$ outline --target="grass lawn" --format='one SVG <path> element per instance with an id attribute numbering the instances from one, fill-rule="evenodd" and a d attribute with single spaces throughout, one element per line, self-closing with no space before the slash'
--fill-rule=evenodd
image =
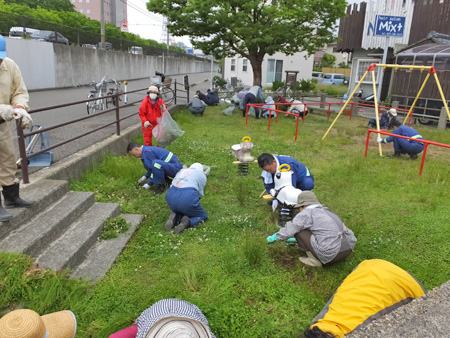
<path id="1" fill-rule="evenodd" d="M 31 261 L 26 255 L 0 254 L 0 315 L 16 307 L 32 308 L 42 314 L 63 309 L 72 309 L 78 318 L 78 337 L 102 338 L 133 323 L 142 311 L 158 300 L 172 297 L 186 300 L 197 305 L 208 318 L 212 331 L 219 337 L 298 337 L 323 306 L 343 279 L 362 260 L 376 258 L 388 260 L 410 272 L 429 290 L 450 279 L 450 199 L 449 178 L 450 150 L 430 146 L 422 176 L 418 175 L 420 160 L 394 159 L 379 157 L 376 136 L 372 137 L 368 158 L 363 158 L 367 119 L 342 116 L 324 142 L 320 141 L 331 122 L 321 115 L 308 115 L 304 124 L 300 123 L 298 142 L 294 141 L 295 119 L 282 117 L 267 133 L 267 119 L 257 120 L 250 118 L 248 127 L 240 113 L 227 118 L 221 114 L 222 107 L 208 108 L 203 117 L 195 117 L 183 110 L 174 117 L 186 133 L 169 147 L 186 166 L 198 162 L 212 166 L 202 204 L 210 216 L 207 222 L 176 236 L 163 230 L 164 224 L 170 212 L 163 195 L 153 197 L 150 191 L 135 188 L 135 183 L 145 172 L 140 160 L 130 157 L 109 157 L 93 172 L 85 174 L 80 182 L 72 182 L 71 190 L 95 191 L 96 201 L 121 203 L 121 212 L 145 214 L 145 219 L 109 273 L 93 287 L 85 281 L 69 280 L 66 272 L 44 271 L 29 265 Z M 250 164 L 250 176 L 243 178 L 238 176 L 230 146 L 240 142 L 243 136 L 250 136 L 254 144 L 253 156 L 265 152 L 291 156 L 308 166 L 315 178 L 315 192 L 321 202 L 339 215 L 358 238 L 354 253 L 345 261 L 323 269 L 305 268 L 298 260 L 300 250 L 283 242 L 267 244 L 265 238 L 278 230 L 275 224 L 276 216 L 260 196 L 263 187 L 257 163 Z M 450 145 L 450 132 L 421 127 L 416 128 L 425 138 Z M 383 145 L 384 154 L 392 151 L 392 144 Z"/>

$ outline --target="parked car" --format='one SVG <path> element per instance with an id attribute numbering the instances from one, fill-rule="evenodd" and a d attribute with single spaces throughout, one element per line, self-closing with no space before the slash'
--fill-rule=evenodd
<path id="1" fill-rule="evenodd" d="M 41 41 L 45 41 L 50 42 L 59 43 L 68 45 L 69 43 L 68 39 L 66 38 L 61 34 L 57 32 L 56 33 L 53 31 L 39 30 L 37 31 L 32 33 L 31 38 L 34 39 Z"/>
<path id="2" fill-rule="evenodd" d="M 104 44 L 104 48 L 101 47 L 101 43 L 99 42 L 97 45 L 97 49 L 112 50 L 112 43 L 108 42 L 105 42 Z"/>
<path id="3" fill-rule="evenodd" d="M 97 49 L 97 46 L 96 45 L 88 44 L 84 44 L 80 47 L 91 49 Z"/>
<path id="4" fill-rule="evenodd" d="M 130 54 L 143 54 L 143 48 L 138 46 L 132 46 L 129 51 Z"/>
<path id="5" fill-rule="evenodd" d="M 12 38 L 31 38 L 31 35 L 34 33 L 39 31 L 40 30 L 24 27 L 11 27 L 9 33 L 9 37 Z"/>
<path id="6" fill-rule="evenodd" d="M 312 72 L 312 79 L 316 79 L 318 84 L 322 84 L 324 75 L 322 72 Z"/>
<path id="7" fill-rule="evenodd" d="M 345 76 L 342 74 L 330 73 L 324 75 L 323 84 L 326 85 L 335 85 L 340 84 L 344 82 Z"/>
<path id="8" fill-rule="evenodd" d="M 345 76 L 344 83 L 343 81 L 344 85 L 349 85 L 350 77 L 351 76 Z"/>

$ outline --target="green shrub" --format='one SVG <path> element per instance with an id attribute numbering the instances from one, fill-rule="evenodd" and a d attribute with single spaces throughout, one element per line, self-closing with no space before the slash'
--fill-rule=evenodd
<path id="1" fill-rule="evenodd" d="M 104 240 L 118 237 L 120 233 L 124 233 L 128 230 L 130 225 L 123 217 L 119 216 L 119 217 L 112 218 L 110 217 L 106 219 L 100 238 Z"/>
<path id="2" fill-rule="evenodd" d="M 281 88 L 285 86 L 285 82 L 284 81 L 280 81 L 277 80 L 273 81 L 272 87 L 272 91 L 276 91 Z"/>

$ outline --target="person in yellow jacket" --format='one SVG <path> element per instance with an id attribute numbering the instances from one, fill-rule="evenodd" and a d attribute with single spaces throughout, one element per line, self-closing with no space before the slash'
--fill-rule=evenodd
<path id="1" fill-rule="evenodd" d="M 426 292 L 425 288 L 409 273 L 388 261 L 377 259 L 363 261 L 348 275 L 322 310 L 313 320 L 310 328 L 304 332 L 304 338 L 325 338 L 344 337 L 344 335 L 367 325 L 374 320 L 415 299 L 423 296 Z"/>

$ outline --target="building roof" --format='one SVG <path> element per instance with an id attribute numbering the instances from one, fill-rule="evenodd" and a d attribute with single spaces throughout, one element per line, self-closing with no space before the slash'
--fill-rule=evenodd
<path id="1" fill-rule="evenodd" d="M 450 35 L 439 33 L 432 30 L 427 36 L 427 37 L 412 44 L 400 50 L 397 54 L 415 54 L 419 53 L 424 54 L 449 53 L 450 49 Z"/>

